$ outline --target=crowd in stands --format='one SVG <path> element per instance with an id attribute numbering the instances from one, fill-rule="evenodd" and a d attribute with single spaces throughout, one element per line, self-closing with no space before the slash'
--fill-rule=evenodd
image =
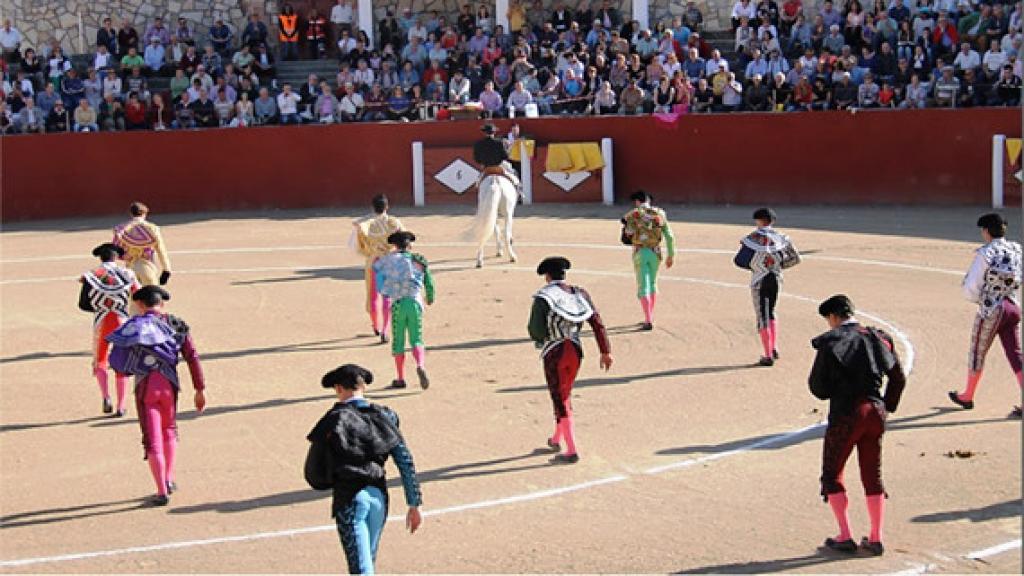
<path id="1" fill-rule="evenodd" d="M 77 70 L 56 41 L 37 50 L 21 46 L 21 35 L 8 19 L 0 29 L 3 81 L 0 102 L 0 133 L 190 128 L 448 118 L 458 109 L 474 116 L 657 114 L 752 111 L 807 111 L 836 109 L 1019 106 L 1021 97 L 1022 6 L 991 0 L 879 0 L 865 8 L 856 0 L 806 11 L 801 0 L 737 0 L 731 13 L 735 42 L 728 60 L 703 37 L 704 15 L 689 1 L 683 15 L 645 30 L 605 2 L 560 4 L 546 11 L 540 2 L 510 1 L 507 32 L 484 6 L 464 5 L 454 23 L 438 14 L 389 13 L 376 24 L 376 44 L 355 26 L 350 0 L 339 0 L 327 19 L 313 10 L 301 16 L 286 2 L 270 24 L 253 13 L 241 34 L 218 19 L 197 46 L 197 34 L 183 18 L 174 27 L 157 18 L 140 34 L 130 21 L 116 29 L 108 17 L 98 31 L 87 69 Z M 276 81 L 276 62 L 300 58 L 337 58 L 335 78 L 310 77 L 299 87 Z M 149 90 L 152 77 L 170 77 L 167 90 Z"/>

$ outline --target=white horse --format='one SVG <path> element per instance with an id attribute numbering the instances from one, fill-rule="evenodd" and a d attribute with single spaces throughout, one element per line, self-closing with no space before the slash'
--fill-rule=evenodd
<path id="1" fill-rule="evenodd" d="M 476 267 L 483 267 L 483 255 L 484 245 L 494 233 L 496 240 L 498 257 L 502 257 L 506 250 L 512 263 L 516 262 L 517 258 L 512 246 L 513 240 L 512 231 L 513 217 L 518 198 L 518 192 L 514 184 L 506 177 L 486 174 L 479 184 L 478 209 L 473 227 L 470 232 L 470 238 L 478 246 Z M 498 224 L 498 216 L 504 216 L 504 236 Z"/>

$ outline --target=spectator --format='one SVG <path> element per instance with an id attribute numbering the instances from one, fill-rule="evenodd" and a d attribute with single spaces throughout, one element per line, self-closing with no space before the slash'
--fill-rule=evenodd
<path id="1" fill-rule="evenodd" d="M 261 125 L 274 124 L 277 120 L 277 109 L 275 99 L 271 98 L 267 88 L 260 88 L 258 97 L 254 102 L 254 109 L 255 123 Z"/>
<path id="2" fill-rule="evenodd" d="M 510 112 L 514 111 L 516 116 L 521 116 L 525 115 L 525 110 L 527 105 L 533 103 L 533 96 L 530 92 L 526 90 L 522 81 L 518 81 L 514 83 L 514 87 L 508 98 L 508 105 Z"/>
<path id="3" fill-rule="evenodd" d="M 192 129 L 196 128 L 195 112 L 190 99 L 189 92 L 183 92 L 179 101 L 175 106 L 175 118 L 171 127 L 178 129 Z"/>
<path id="4" fill-rule="evenodd" d="M 503 99 L 500 93 L 495 90 L 494 82 L 489 81 L 484 84 L 484 89 L 478 98 L 483 108 L 483 113 L 484 117 L 492 117 L 500 114 L 503 107 Z"/>
<path id="5" fill-rule="evenodd" d="M 927 96 L 928 92 L 927 87 L 921 83 L 918 73 L 911 76 L 911 82 L 906 87 L 904 91 L 904 98 L 900 105 L 901 108 L 905 108 L 922 109 L 926 107 Z"/>
<path id="6" fill-rule="evenodd" d="M 113 69 L 113 56 L 108 51 L 107 47 L 103 45 L 97 46 L 97 51 L 93 58 L 92 68 L 99 72 L 105 76 L 108 70 Z"/>
<path id="7" fill-rule="evenodd" d="M 46 128 L 46 113 L 35 105 L 33 97 L 26 97 L 24 101 L 24 105 L 18 113 L 16 120 L 18 131 L 25 134 L 32 133 L 44 133 Z"/>
<path id="8" fill-rule="evenodd" d="M 148 111 L 144 101 L 140 100 L 139 95 L 134 92 L 130 92 L 124 108 L 124 124 L 126 130 L 149 130 L 148 119 Z"/>
<path id="9" fill-rule="evenodd" d="M 58 46 L 47 60 L 47 70 L 46 75 L 49 81 L 54 84 L 55 88 L 61 89 L 64 75 L 72 69 L 70 60 L 64 57 L 61 49 Z"/>
<path id="10" fill-rule="evenodd" d="M 1002 70 L 1002 74 L 995 86 L 994 84 L 992 98 L 990 104 L 998 106 L 1019 106 L 1021 102 L 1021 90 L 1022 83 L 1021 78 L 1014 74 L 1012 66 L 1006 64 Z"/>
<path id="11" fill-rule="evenodd" d="M 835 25 L 830 26 L 828 36 L 826 36 L 822 42 L 823 48 L 827 48 L 834 54 L 840 53 L 846 44 L 846 40 L 840 32 L 840 28 L 836 23 Z"/>
<path id="12" fill-rule="evenodd" d="M 226 127 L 230 125 L 234 117 L 235 104 L 228 97 L 227 88 L 223 86 L 215 89 L 216 96 L 213 102 L 213 107 L 217 125 L 221 127 Z"/>
<path id="13" fill-rule="evenodd" d="M 262 84 L 276 75 L 273 57 L 265 44 L 261 44 L 258 48 L 253 63 L 253 70 Z"/>
<path id="14" fill-rule="evenodd" d="M 744 76 L 749 79 L 754 77 L 756 75 L 760 75 L 763 77 L 768 71 L 768 63 L 763 57 L 760 49 L 755 48 L 751 54 L 752 58 L 746 67 Z"/>
<path id="15" fill-rule="evenodd" d="M 644 106 L 647 98 L 647 94 L 640 86 L 638 79 L 633 78 L 627 86 L 622 92 L 619 97 L 620 106 L 619 113 L 627 115 L 636 115 L 644 113 Z"/>
<path id="16" fill-rule="evenodd" d="M 319 15 L 318 11 L 314 8 L 309 12 L 306 24 L 306 33 L 305 35 L 309 52 L 309 57 L 313 59 L 319 59 L 326 56 L 326 41 L 327 37 L 326 32 L 327 23 L 326 19 Z"/>
<path id="17" fill-rule="evenodd" d="M 676 94 L 675 89 L 672 85 L 670 79 L 667 75 L 662 75 L 655 84 L 652 96 L 653 102 L 653 111 L 656 113 L 671 113 L 676 101 Z"/>
<path id="18" fill-rule="evenodd" d="M 938 55 L 952 54 L 959 40 L 957 31 L 953 24 L 945 14 L 940 14 L 933 31 L 931 40 Z"/>
<path id="19" fill-rule="evenodd" d="M 162 95 L 158 93 L 153 95 L 152 104 L 149 109 L 148 124 L 154 130 L 158 131 L 167 130 L 173 122 L 173 113 L 171 108 L 165 103 Z"/>
<path id="20" fill-rule="evenodd" d="M 281 125 L 292 124 L 299 124 L 298 106 L 301 100 L 299 96 L 291 91 L 291 86 L 288 82 L 283 85 L 282 91 L 277 97 L 277 107 Z"/>
<path id="21" fill-rule="evenodd" d="M 739 110 L 743 102 L 743 86 L 737 81 L 734 73 L 728 71 L 723 90 L 720 111 L 725 112 L 733 112 Z"/>
<path id="22" fill-rule="evenodd" d="M 541 113 L 547 115 L 555 113 L 554 107 L 561 92 L 561 81 L 557 74 L 552 73 L 548 68 L 542 69 L 544 81 L 539 91 L 538 91 L 536 100 Z M 538 82 L 542 76 L 538 74 Z"/>
<path id="23" fill-rule="evenodd" d="M 933 92 L 936 107 L 954 107 L 959 93 L 961 89 L 960 81 L 954 75 L 954 70 L 952 66 L 945 66 L 941 68 L 941 77 L 936 80 Z"/>
<path id="24" fill-rule="evenodd" d="M 259 46 L 267 43 L 269 36 L 269 32 L 267 26 L 263 23 L 258 15 L 254 13 L 250 15 L 241 37 L 241 46 L 248 47 L 250 53 L 256 52 Z"/>
<path id="25" fill-rule="evenodd" d="M 320 82 L 320 94 L 318 95 L 313 108 L 314 118 L 319 123 L 327 124 L 335 122 L 335 114 L 339 104 L 338 100 L 331 91 L 330 87 L 326 81 Z"/>
<path id="26" fill-rule="evenodd" d="M 336 38 L 340 38 L 343 33 L 351 34 L 352 30 L 352 25 L 354 12 L 350 0 L 337 0 L 337 4 L 333 6 L 330 15 L 330 20 L 334 28 Z"/>
<path id="27" fill-rule="evenodd" d="M 78 106 L 79 100 L 83 99 L 85 95 L 85 89 L 84 82 L 79 78 L 77 69 L 72 68 L 67 71 L 67 77 L 62 86 L 62 96 L 64 100 L 66 108 L 70 110 Z"/>
<path id="28" fill-rule="evenodd" d="M 204 52 L 201 58 L 201 66 L 212 75 L 217 76 L 223 73 L 223 60 L 220 54 L 215 49 L 214 45 L 211 43 L 207 43 L 204 47 Z"/>
<path id="29" fill-rule="evenodd" d="M 15 134 L 18 130 L 17 118 L 12 114 L 4 100 L 0 99 L 0 135 Z"/>
<path id="30" fill-rule="evenodd" d="M 215 51 L 221 56 L 225 58 L 229 57 L 232 42 L 234 37 L 234 33 L 229 26 L 226 25 L 223 20 L 218 18 L 213 26 L 210 27 L 208 37 Z"/>
<path id="31" fill-rule="evenodd" d="M 410 120 L 410 115 L 413 109 L 413 103 L 411 100 L 401 88 L 396 86 L 386 101 L 386 114 L 388 120 L 397 121 L 406 121 Z"/>
<path id="32" fill-rule="evenodd" d="M 146 79 L 142 76 L 140 67 L 133 67 L 131 73 L 125 80 L 125 86 L 127 93 L 135 92 L 142 99 L 147 102 L 150 100 L 150 93 L 148 89 L 148 85 Z"/>
<path id="33" fill-rule="evenodd" d="M 985 78 L 990 81 L 997 81 L 1001 70 L 1007 61 L 1007 56 L 1001 48 L 1000 40 L 994 39 L 990 41 L 990 49 L 986 51 L 982 60 Z"/>
<path id="34" fill-rule="evenodd" d="M 964 41 L 961 45 L 961 49 L 953 61 L 954 69 L 962 73 L 967 70 L 973 70 L 981 67 L 981 59 L 978 53 L 971 49 L 971 44 Z"/>
<path id="35" fill-rule="evenodd" d="M 280 56 L 281 60 L 293 60 L 297 58 L 297 45 L 299 37 L 297 15 L 290 3 L 285 3 L 278 17 Z"/>
<path id="36" fill-rule="evenodd" d="M 191 103 L 190 107 L 194 114 L 196 127 L 203 128 L 209 128 L 216 127 L 218 124 L 214 102 L 209 98 L 209 94 L 207 88 L 201 88 L 199 94 L 199 99 Z"/>
<path id="37" fill-rule="evenodd" d="M 122 26 L 118 33 L 117 38 L 118 50 L 115 52 L 120 55 L 127 54 L 133 47 L 137 52 L 140 47 L 138 33 L 131 22 L 126 18 L 122 18 Z"/>
<path id="38" fill-rule="evenodd" d="M 93 109 L 98 109 L 102 99 L 103 86 L 102 81 L 98 78 L 95 70 L 91 68 L 87 71 L 88 77 L 82 81 L 83 87 L 83 96 L 89 100 Z"/>
<path id="39" fill-rule="evenodd" d="M 792 107 L 793 101 L 793 87 L 788 83 L 784 74 L 778 72 L 772 77 L 772 81 L 768 87 L 768 98 L 769 110 L 777 112 L 781 112 Z"/>
<path id="40" fill-rule="evenodd" d="M 178 17 L 178 25 L 174 35 L 179 41 L 187 46 L 195 46 L 195 33 L 193 28 L 184 17 Z"/>
<path id="41" fill-rule="evenodd" d="M 755 39 L 755 30 L 749 24 L 749 20 L 746 16 L 742 16 L 739 20 L 739 24 L 736 28 L 735 33 L 734 49 L 737 53 L 744 54 L 749 54 Z"/>
<path id="42" fill-rule="evenodd" d="M 383 92 L 380 83 L 372 85 L 370 92 L 364 98 L 365 105 L 364 120 L 369 121 L 387 120 L 386 108 L 388 95 Z"/>
<path id="43" fill-rule="evenodd" d="M 762 74 L 755 74 L 750 77 L 751 81 L 750 85 L 743 91 L 743 105 L 745 110 L 755 112 L 764 112 L 769 110 L 770 105 L 767 88 L 762 84 Z"/>
<path id="44" fill-rule="evenodd" d="M 144 65 L 148 73 L 160 75 L 162 71 L 166 51 L 158 36 L 151 36 L 149 45 L 146 48 L 144 54 Z"/>
<path id="45" fill-rule="evenodd" d="M 45 127 L 46 132 L 51 133 L 64 132 L 68 132 L 71 124 L 69 115 L 62 101 L 58 99 L 54 102 L 53 107 L 47 116 Z"/>
<path id="46" fill-rule="evenodd" d="M 730 67 L 728 61 L 722 57 L 719 50 L 716 49 L 712 51 L 711 57 L 705 61 L 705 77 L 711 77 L 718 73 L 723 65 L 728 73 Z M 696 48 L 692 48 L 689 50 L 696 50 Z"/>
<path id="47" fill-rule="evenodd" d="M 877 78 L 883 83 L 894 83 L 896 75 L 898 71 L 898 61 L 896 55 L 888 41 L 886 41 L 881 44 L 880 50 L 876 57 L 875 70 Z"/>
<path id="48" fill-rule="evenodd" d="M 241 70 L 252 65 L 255 59 L 250 50 L 250 46 L 247 44 L 243 44 L 237 52 L 232 57 L 231 62 L 235 69 Z"/>
<path id="49" fill-rule="evenodd" d="M 102 47 L 106 49 L 106 52 L 112 56 L 118 55 L 118 31 L 112 25 L 112 21 L 110 17 L 104 17 L 101 26 L 97 31 L 96 38 L 96 44 L 97 48 Z"/>
<path id="50" fill-rule="evenodd" d="M 690 30 L 695 31 L 700 31 L 703 27 L 703 15 L 693 0 L 689 0 L 683 15 L 683 21 Z"/>
<path id="51" fill-rule="evenodd" d="M 833 103 L 836 110 L 847 110 L 856 105 L 858 98 L 858 87 L 852 83 L 850 72 L 843 72 L 839 83 L 834 86 L 833 93 Z"/>
<path id="52" fill-rule="evenodd" d="M 175 69 L 175 76 L 170 81 L 169 88 L 172 100 L 176 101 L 183 92 L 187 91 L 190 85 L 189 79 L 185 77 L 183 69 Z"/>
<path id="53" fill-rule="evenodd" d="M 346 83 L 344 86 L 344 95 L 339 102 L 337 108 L 340 122 L 361 122 L 365 109 L 365 102 L 361 94 L 356 91 L 352 83 Z"/>
<path id="54" fill-rule="evenodd" d="M 798 111 L 810 111 L 814 109 L 815 95 L 813 87 L 806 76 L 800 75 L 793 89 L 791 96 L 790 103 L 785 107 L 785 111 L 789 112 Z M 783 9 L 785 12 L 785 4 Z"/>
<path id="55" fill-rule="evenodd" d="M 135 47 L 128 48 L 128 50 L 126 55 L 120 61 L 122 77 L 126 77 L 134 67 L 141 69 L 147 65 L 143 57 L 138 54 Z"/>
<path id="56" fill-rule="evenodd" d="M 48 115 L 52 110 L 57 102 L 62 100 L 60 96 L 56 91 L 52 82 L 48 82 L 43 91 L 36 96 L 36 103 L 43 112 Z"/>
<path id="57" fill-rule="evenodd" d="M 745 17 L 749 20 L 755 20 L 757 17 L 756 8 L 754 4 L 751 0 L 737 0 L 734 4 L 731 11 L 730 17 L 732 24 L 732 30 L 734 31 L 739 27 L 741 18 Z"/>
<path id="58" fill-rule="evenodd" d="M 892 85 L 888 82 L 883 82 L 879 92 L 879 96 L 878 100 L 880 108 L 894 109 L 896 104 L 895 95 L 895 91 Z"/>
<path id="59" fill-rule="evenodd" d="M 188 46 L 184 55 L 178 64 L 178 68 L 183 70 L 186 76 L 192 76 L 202 63 L 202 58 L 198 55 L 194 46 Z"/>
<path id="60" fill-rule="evenodd" d="M 355 38 L 354 39 L 346 29 L 341 29 L 340 35 L 336 44 L 338 52 L 338 57 L 341 62 L 349 61 L 349 55 L 351 51 L 355 49 L 357 42 Z"/>
<path id="61" fill-rule="evenodd" d="M 972 69 L 964 71 L 964 76 L 962 80 L 962 89 L 957 98 L 957 107 L 966 108 L 983 105 L 987 102 L 986 91 L 986 87 L 978 78 L 979 74 Z"/>
<path id="62" fill-rule="evenodd" d="M 97 123 L 97 118 L 96 111 L 89 105 L 88 100 L 83 98 L 79 102 L 74 111 L 74 119 L 73 130 L 76 132 L 94 132 L 99 130 Z"/>
<path id="63" fill-rule="evenodd" d="M 111 94 L 115 99 L 121 101 L 123 92 L 122 88 L 123 84 L 121 79 L 115 75 L 111 74 L 102 81 L 102 90 L 104 98 L 106 98 L 107 94 Z"/>
<path id="64" fill-rule="evenodd" d="M 858 87 L 857 104 L 859 108 L 875 108 L 879 106 L 879 96 L 880 88 L 874 81 L 873 73 L 867 72 L 864 77 L 864 82 Z"/>
<path id="65" fill-rule="evenodd" d="M 156 38 L 161 47 L 166 47 L 170 42 L 170 31 L 164 26 L 162 18 L 156 17 L 153 24 L 148 27 L 144 35 L 146 43 L 151 43 L 153 38 Z"/>
<path id="66" fill-rule="evenodd" d="M 206 67 L 201 64 L 196 69 L 196 71 L 190 79 L 193 83 L 197 80 L 199 80 L 202 87 L 208 91 L 212 89 L 214 82 L 212 76 L 208 73 Z M 193 100 L 197 99 L 197 95 L 193 94 Z"/>

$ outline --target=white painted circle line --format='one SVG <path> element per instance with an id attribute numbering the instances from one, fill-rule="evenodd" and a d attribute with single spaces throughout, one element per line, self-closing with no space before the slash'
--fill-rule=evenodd
<path id="1" fill-rule="evenodd" d="M 335 525 L 321 525 L 295 529 L 207 539 L 183 541 L 110 550 L 0 561 L 0 567 L 16 567 L 40 564 L 46 564 L 139 553 L 143 553 L 200 546 L 276 538 L 333 530 Z M 597 480 L 556 488 L 455 506 L 424 512 L 425 517 L 482 509 L 548 498 L 604 485 L 628 480 L 630 475 L 616 475 Z M 723 452 L 684 460 L 644 470 L 644 475 L 654 475 L 715 461 L 763 447 L 781 443 L 788 439 L 822 427 L 821 422 L 783 433 Z M 869 318 L 885 325 L 900 342 L 905 351 L 907 375 L 913 370 L 914 355 L 913 345 L 903 332 L 895 326 L 877 316 L 860 311 L 860 316 Z M 749 285 L 696 278 L 662 275 L 663 280 L 692 283 L 739 289 L 749 289 Z M 255 272 L 327 269 L 332 267 L 287 266 L 277 267 L 235 269 Z M 633 278 L 633 273 L 576 269 L 573 274 L 626 278 Z M 534 268 L 519 266 L 497 266 L 489 269 L 534 273 Z M 780 296 L 816 304 L 815 299 L 783 292 Z M 196 270 L 194 273 L 223 273 L 231 269 Z M 461 265 L 441 265 L 435 269 L 463 269 Z M 401 516 L 388 517 L 389 522 L 403 520 Z"/>
<path id="2" fill-rule="evenodd" d="M 1022 539 L 1019 538 L 1008 542 L 988 548 L 966 554 L 965 558 L 975 560 L 979 560 L 1004 553 L 1013 550 L 1018 549 L 1022 547 Z"/>

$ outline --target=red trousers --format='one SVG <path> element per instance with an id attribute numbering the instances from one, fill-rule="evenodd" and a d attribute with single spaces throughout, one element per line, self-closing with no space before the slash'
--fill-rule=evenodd
<path id="1" fill-rule="evenodd" d="M 544 357 L 544 366 L 547 385 L 553 403 L 556 419 L 566 418 L 571 402 L 571 392 L 581 363 L 581 353 L 577 346 L 570 341 L 566 341 L 552 349 Z"/>
<path id="2" fill-rule="evenodd" d="M 823 496 L 846 491 L 843 481 L 844 468 L 855 446 L 857 451 L 861 479 L 866 495 L 870 496 L 885 493 L 881 477 L 881 441 L 884 433 L 886 412 L 883 405 L 863 398 L 855 402 L 853 413 L 845 415 L 831 414 L 824 438 L 821 484 Z"/>

